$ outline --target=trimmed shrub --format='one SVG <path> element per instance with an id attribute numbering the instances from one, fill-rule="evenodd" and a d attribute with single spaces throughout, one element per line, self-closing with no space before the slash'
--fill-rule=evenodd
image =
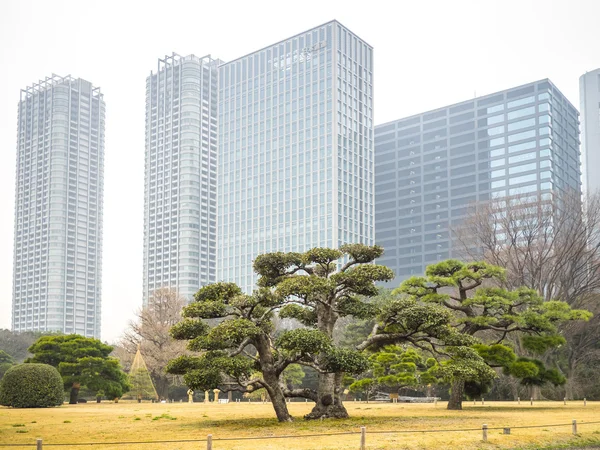
<path id="1" fill-rule="evenodd" d="M 64 398 L 64 392 L 63 381 L 57 369 L 47 364 L 43 364 L 27 363 L 14 366 L 7 371 L 0 382 L 0 405 L 11 406 L 17 408 L 31 408 L 52 407 L 62 405 Z"/>

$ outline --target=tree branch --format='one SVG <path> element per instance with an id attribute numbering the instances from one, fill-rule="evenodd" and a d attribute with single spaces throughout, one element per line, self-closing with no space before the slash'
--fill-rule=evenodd
<path id="1" fill-rule="evenodd" d="M 242 353 L 247 345 L 249 345 L 251 339 L 248 337 L 246 337 L 234 352 L 229 353 L 229 357 L 233 357 L 238 355 Z"/>
<path id="2" fill-rule="evenodd" d="M 306 388 L 304 389 L 287 389 L 286 387 L 283 391 L 285 397 L 292 398 L 305 398 L 317 402 L 318 398 L 317 392 L 311 389 Z"/>

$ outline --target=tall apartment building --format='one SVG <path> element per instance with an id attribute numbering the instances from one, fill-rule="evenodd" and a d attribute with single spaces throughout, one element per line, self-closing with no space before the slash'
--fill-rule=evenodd
<path id="1" fill-rule="evenodd" d="M 18 113 L 18 132 L 15 211 L 12 330 L 17 331 L 57 331 L 99 338 L 101 321 L 101 283 L 105 104 L 99 88 L 84 80 L 54 75 L 21 91 Z"/>
<path id="2" fill-rule="evenodd" d="M 317 246 L 337 247 L 343 243 L 373 243 L 374 184 L 373 161 L 373 48 L 335 20 L 220 66 L 219 111 L 218 242 L 218 265 L 217 279 L 236 282 L 248 293 L 254 288 L 253 259 L 261 253 L 279 251 L 304 251 Z"/>
<path id="3" fill-rule="evenodd" d="M 600 171 L 600 68 L 580 76 L 580 109 L 582 116 L 581 126 L 582 144 L 583 182 L 583 186 L 586 192 L 591 193 L 600 190 L 600 178 L 598 174 Z"/>
<path id="4" fill-rule="evenodd" d="M 457 255 L 452 246 L 452 229 L 462 221 L 470 204 L 487 201 L 493 198 L 528 193 L 537 193 L 547 199 L 552 193 L 569 190 L 581 190 L 578 111 L 550 81 L 546 79 L 377 126 L 375 130 L 376 218 L 376 243 L 384 247 L 386 254 L 378 261 L 396 271 L 395 284 L 413 275 L 423 274 L 427 265 Z"/>
<path id="5" fill-rule="evenodd" d="M 173 54 L 159 60 L 157 71 L 151 73 L 146 82 L 146 133 L 145 156 L 143 288 L 143 301 L 145 306 L 155 289 L 165 287 L 177 289 L 180 295 L 190 298 L 201 286 L 215 281 L 217 133 L 218 61 L 209 55 L 201 58 L 191 55 L 183 57 Z"/>

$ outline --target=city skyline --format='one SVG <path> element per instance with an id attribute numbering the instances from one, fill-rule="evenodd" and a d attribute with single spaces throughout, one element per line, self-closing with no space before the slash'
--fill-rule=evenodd
<path id="1" fill-rule="evenodd" d="M 117 13 L 109 4 L 99 9 L 63 1 L 57 9 L 41 2 L 3 3 L 0 32 L 0 56 L 13 64 L 0 75 L 0 144 L 4 149 L 0 165 L 3 193 L 14 189 L 15 107 L 18 90 L 28 81 L 46 73 L 68 73 L 94 80 L 102 89 L 110 105 L 107 122 L 107 170 L 105 212 L 104 305 L 103 337 L 112 341 L 118 336 L 140 303 L 141 272 L 139 260 L 142 253 L 144 120 L 144 79 L 158 56 L 176 51 L 181 54 L 215 54 L 227 60 L 336 17 L 375 47 L 376 67 L 375 120 L 378 124 L 470 98 L 476 90 L 477 96 L 545 77 L 551 78 L 574 104 L 578 104 L 577 81 L 580 75 L 599 66 L 592 37 L 598 6 L 595 2 L 578 2 L 577 8 L 557 1 L 542 9 L 533 2 L 461 2 L 451 5 L 440 2 L 434 8 L 438 14 L 431 15 L 431 6 L 407 5 L 401 16 L 410 18 L 401 28 L 396 25 L 398 17 L 379 5 L 369 5 L 372 20 L 361 3 L 322 4 L 315 2 L 295 14 L 293 21 L 275 21 L 271 13 L 257 15 L 255 6 L 239 4 L 235 18 L 224 27 L 217 21 L 206 21 L 201 28 L 193 26 L 196 6 L 176 2 L 171 6 L 188 11 L 176 25 L 165 24 L 161 33 L 151 31 L 162 15 L 150 7 L 139 10 L 125 4 Z M 0 327 L 9 327 L 12 253 L 12 222 L 0 228 L 0 293 Z M 47 31 L 58 10 L 64 11 L 72 26 Z M 131 37 L 107 41 L 102 30 L 132 28 Z M 215 6 L 201 11 L 203 15 L 223 16 L 231 9 Z M 2 196 L 0 207 L 6 211 L 13 211 L 13 194 Z M 139 15 L 139 24 L 132 27 L 128 18 L 133 14 Z M 260 10 L 275 10 L 275 3 L 264 3 Z M 74 41 L 67 37 L 76 29 L 80 38 Z M 138 46 L 135 36 L 145 36 L 144 45 Z M 40 36 L 45 36 L 47 46 L 38 46 Z M 35 33 L 19 33 L 29 26 Z M 96 18 L 92 21 L 83 19 L 88 13 Z M 123 49 L 136 45 L 136 51 L 128 52 Z M 23 37 L 17 43 L 12 37 L 18 34 Z M 519 28 L 518 35 L 507 31 Z"/>

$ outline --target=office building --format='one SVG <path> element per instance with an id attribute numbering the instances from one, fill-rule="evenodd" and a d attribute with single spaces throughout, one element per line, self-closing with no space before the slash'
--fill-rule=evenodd
<path id="1" fill-rule="evenodd" d="M 581 124 L 582 160 L 583 168 L 582 172 L 583 176 L 583 187 L 586 193 L 593 193 L 600 190 L 600 178 L 598 174 L 600 171 L 600 68 L 580 76 L 580 109 L 582 116 Z"/>
<path id="2" fill-rule="evenodd" d="M 548 79 L 536 82 L 380 125 L 375 128 L 376 243 L 385 247 L 385 255 L 378 261 L 396 271 L 395 284 L 413 275 L 423 274 L 426 265 L 458 255 L 452 245 L 452 232 L 465 216 L 469 205 L 499 197 L 530 193 L 547 198 L 553 193 L 581 189 L 578 111 Z"/>
<path id="3" fill-rule="evenodd" d="M 218 241 L 218 280 L 237 282 L 246 293 L 253 289 L 255 280 L 251 262 L 257 255 L 268 252 L 304 251 L 317 246 L 336 247 L 344 243 L 373 243 L 374 184 L 373 163 L 373 48 L 335 20 L 220 66 L 219 112 Z"/>
<path id="4" fill-rule="evenodd" d="M 215 281 L 217 133 L 218 60 L 206 56 L 201 58 L 191 55 L 183 57 L 173 54 L 159 60 L 157 70 L 146 78 L 146 128 L 145 159 L 143 281 L 143 302 L 145 306 L 156 288 L 173 288 L 188 299 L 202 286 Z"/>
<path id="5" fill-rule="evenodd" d="M 13 331 L 57 331 L 99 338 L 101 321 L 101 282 L 105 105 L 99 88 L 84 80 L 54 75 L 21 91 L 18 113 L 18 131 L 16 179 L 12 327 Z"/>

